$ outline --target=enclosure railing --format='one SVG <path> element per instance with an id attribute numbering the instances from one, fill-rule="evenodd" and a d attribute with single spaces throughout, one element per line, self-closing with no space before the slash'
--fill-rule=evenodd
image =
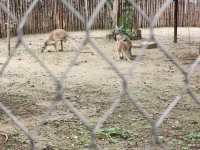
<path id="1" fill-rule="evenodd" d="M 91 139 L 91 144 L 89 149 L 97 149 L 102 145 L 97 145 L 96 140 L 96 134 L 98 130 L 102 127 L 104 123 L 112 114 L 116 108 L 116 107 L 120 105 L 121 98 L 115 99 L 109 109 L 102 116 L 95 125 L 91 124 L 87 118 L 67 99 L 64 99 L 64 81 L 66 77 L 75 64 L 79 55 L 81 50 L 85 44 L 90 44 L 108 65 L 110 65 L 112 69 L 121 80 L 121 87 L 122 91 L 120 95 L 123 96 L 127 96 L 130 101 L 135 107 L 140 114 L 148 121 L 152 128 L 153 142 L 154 140 L 155 145 L 162 147 L 163 149 L 167 149 L 167 145 L 163 145 L 160 141 L 159 133 L 159 129 L 163 122 L 169 115 L 170 112 L 174 109 L 177 104 L 183 97 L 186 94 L 190 95 L 193 100 L 198 104 L 200 104 L 200 101 L 197 97 L 192 91 L 190 82 L 191 76 L 194 72 L 200 60 L 199 56 L 194 63 L 190 67 L 188 71 L 187 71 L 178 64 L 176 59 L 173 58 L 167 50 L 168 49 L 164 48 L 156 37 L 154 32 L 154 28 L 162 13 L 169 7 L 173 0 L 166 0 L 162 7 L 157 11 L 156 15 L 150 18 L 147 15 L 134 1 L 130 0 L 132 7 L 136 9 L 138 13 L 142 15 L 148 23 L 150 28 L 150 32 L 149 41 L 153 41 L 157 43 L 159 49 L 178 69 L 182 73 L 184 77 L 184 85 L 181 92 L 173 99 L 166 109 L 157 120 L 152 119 L 150 113 L 145 109 L 140 101 L 132 97 L 128 88 L 128 78 L 124 76 L 118 67 L 107 57 L 104 54 L 91 37 L 90 39 L 91 28 L 98 14 L 103 7 L 107 2 L 107 0 L 101 0 L 97 7 L 95 9 L 91 16 L 88 15 L 87 5 L 87 1 L 85 1 L 86 16 L 83 16 L 76 10 L 71 5 L 67 0 L 61 0 L 65 7 L 69 9 L 79 20 L 85 24 L 85 37 L 83 41 L 78 49 L 76 49 L 76 55 L 70 63 L 61 78 L 57 78 L 44 63 L 44 62 L 37 57 L 31 50 L 28 45 L 23 38 L 23 29 L 30 14 L 36 5 L 40 0 L 34 0 L 31 4 L 29 8 L 20 22 L 17 32 L 17 41 L 15 47 L 15 51 L 21 45 L 25 48 L 28 53 L 39 63 L 41 67 L 45 69 L 51 79 L 55 82 L 56 88 L 56 98 L 57 102 L 68 106 L 69 110 L 74 113 L 87 128 L 90 133 Z M 17 118 L 2 102 L 0 97 L 0 109 L 7 114 L 8 117 L 13 120 L 13 122 L 24 134 L 28 138 L 30 142 L 30 146 L 32 150 L 36 149 L 35 144 L 37 141 L 28 129 Z M 140 61 L 145 50 L 148 45 L 144 45 L 140 50 L 140 53 L 132 64 L 129 70 L 129 77 L 135 77 L 132 73 L 135 68 L 136 62 Z M 4 4 L 0 3 L 0 8 L 6 13 L 10 16 L 13 21 L 17 21 L 17 17 L 10 13 L 9 12 Z M 12 54 L 6 61 L 1 68 L 0 73 L 2 75 L 12 59 L 15 53 Z M 50 110 L 47 112 L 51 112 L 57 104 L 53 104 L 49 109 Z M 48 116 L 48 113 L 43 119 Z"/>

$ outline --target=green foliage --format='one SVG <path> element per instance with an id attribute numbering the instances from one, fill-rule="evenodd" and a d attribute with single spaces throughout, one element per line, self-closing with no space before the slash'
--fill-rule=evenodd
<path id="1" fill-rule="evenodd" d="M 172 139 L 168 142 L 170 142 L 169 145 L 169 149 L 172 150 L 177 150 L 177 147 L 179 147 L 179 149 L 184 150 L 189 150 L 188 144 L 184 143 L 185 142 L 179 139 Z"/>
<path id="2" fill-rule="evenodd" d="M 117 138 L 126 139 L 130 138 L 130 133 L 126 131 L 123 131 L 123 130 L 119 128 L 114 128 L 114 127 L 112 128 L 108 128 L 102 129 L 98 132 L 97 133 L 97 137 L 100 139 L 108 139 L 110 143 L 114 143 L 118 142 L 113 138 Z"/>
<path id="3" fill-rule="evenodd" d="M 132 6 L 127 0 L 124 2 L 127 7 L 123 10 L 123 15 L 119 17 L 119 26 L 122 26 L 122 32 L 130 38 L 131 40 L 136 38 L 137 36 L 137 35 L 136 31 L 132 31 L 133 25 L 133 8 L 130 6 Z"/>
<path id="4" fill-rule="evenodd" d="M 126 26 L 124 26 L 126 27 L 122 26 L 121 32 L 125 35 L 130 39 L 132 40 L 136 38 L 137 37 L 137 33 L 136 32 L 132 32 L 131 29 Z"/>
<path id="5" fill-rule="evenodd" d="M 113 3 L 113 0 L 107 0 L 107 1 L 112 7 Z"/>
<path id="6" fill-rule="evenodd" d="M 123 16 L 120 16 L 119 21 L 119 25 L 123 27 L 123 30 L 127 32 L 131 32 L 132 30 L 132 21 L 131 16 L 132 16 L 130 12 L 127 12 L 127 15 Z"/>
<path id="7" fill-rule="evenodd" d="M 192 132 L 190 133 L 184 137 L 187 139 L 193 141 L 200 141 L 200 132 Z"/>

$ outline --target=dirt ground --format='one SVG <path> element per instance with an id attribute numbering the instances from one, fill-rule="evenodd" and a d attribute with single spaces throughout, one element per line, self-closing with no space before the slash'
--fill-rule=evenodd
<path id="1" fill-rule="evenodd" d="M 48 149 L 48 146 L 56 150 L 70 150 L 85 149 L 90 143 L 90 138 L 89 133 L 86 128 L 74 114 L 70 112 L 66 105 L 62 104 L 57 105 L 55 109 L 43 124 L 39 124 L 51 105 L 55 103 L 56 90 L 55 83 L 49 75 L 31 55 L 21 46 L 20 46 L 0 79 L 0 101 L 11 110 L 30 131 L 35 137 L 37 149 Z M 120 79 L 112 69 L 96 52 L 88 43 L 82 50 L 80 56 L 65 80 L 65 84 L 64 99 L 68 99 L 71 102 L 94 124 L 111 105 L 114 99 L 119 98 L 122 90 Z M 133 71 L 133 76 L 128 79 L 129 92 L 132 97 L 140 101 L 146 110 L 151 114 L 152 118 L 157 119 L 167 107 L 175 96 L 179 95 L 184 87 L 184 77 L 172 63 L 157 49 L 146 49 L 142 61 L 138 62 L 133 61 L 136 65 Z M 134 150 L 147 149 L 151 146 L 152 140 L 151 126 L 141 115 L 126 97 L 122 97 L 120 104 L 112 115 L 104 124 L 103 129 L 111 129 L 119 128 L 130 135 L 126 138 L 118 137 L 110 135 L 96 139 L 101 149 L 110 150 Z M 165 120 L 161 127 L 161 138 L 163 143 L 168 145 L 169 149 L 192 149 L 196 150 L 200 148 L 200 106 L 195 103 L 190 96 L 186 94 Z M 187 70 L 197 55 L 200 41 L 200 28 L 179 28 L 179 35 L 178 44 L 173 43 L 173 28 L 159 28 L 154 30 L 157 38 L 164 47 L 175 57 L 179 64 Z M 64 52 L 54 52 L 53 47 L 47 48 L 53 52 L 40 53 L 41 46 L 49 34 L 35 35 L 28 35 L 24 37 L 32 51 L 58 78 L 62 75 L 75 54 L 74 48 L 78 47 L 84 36 L 84 32 L 73 32 L 69 35 L 74 38 L 64 44 Z M 22 133 L 5 114 L 1 109 L 0 111 L 0 132 L 5 132 L 8 136 L 8 140 L 2 149 L 9 150 L 21 150 L 30 149 L 29 143 L 26 137 Z M 117 61 L 113 59 L 113 50 L 114 41 L 109 41 L 104 37 L 109 31 L 96 31 L 92 33 L 93 40 L 106 56 L 115 64 L 125 77 L 128 77 L 131 63 L 123 61 Z M 192 78 L 192 89 L 199 97 L 200 91 L 200 69 L 198 68 Z M 7 58 L 6 39 L 0 39 L 0 68 L 3 65 Z M 135 41 L 132 43 L 139 44 L 148 37 L 149 33 L 147 29 L 142 29 L 143 40 Z M 133 54 L 137 56 L 139 52 L 140 48 L 133 48 Z M 16 39 L 12 38 L 12 48 Z"/>

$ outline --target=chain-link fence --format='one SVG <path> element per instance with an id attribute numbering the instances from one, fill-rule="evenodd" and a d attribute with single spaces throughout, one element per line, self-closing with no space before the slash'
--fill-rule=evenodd
<path id="1" fill-rule="evenodd" d="M 154 27 L 159 19 L 161 15 L 170 4 L 174 2 L 173 0 L 166 0 L 165 4 L 157 11 L 156 15 L 150 18 L 146 15 L 142 9 L 133 1 L 129 0 L 133 8 L 139 12 L 146 20 L 149 23 L 150 31 L 149 41 L 153 41 L 157 43 L 159 49 L 178 69 L 184 76 L 184 85 L 181 93 L 177 94 L 177 95 L 168 106 L 167 108 L 157 120 L 153 120 L 150 114 L 144 108 L 140 101 L 131 97 L 130 92 L 128 88 L 128 78 L 123 75 L 118 67 L 108 58 L 104 54 L 99 47 L 95 43 L 91 37 L 90 39 L 91 28 L 99 12 L 103 6 L 107 4 L 107 0 L 101 0 L 91 16 L 88 16 L 87 8 L 87 1 L 85 1 L 86 15 L 87 16 L 83 16 L 72 7 L 70 3 L 66 0 L 61 0 L 64 5 L 73 13 L 77 16 L 79 20 L 85 24 L 85 37 L 82 43 L 76 51 L 76 55 L 68 66 L 61 78 L 57 78 L 43 62 L 43 61 L 38 58 L 38 56 L 33 53 L 23 38 L 23 29 L 29 16 L 31 12 L 39 1 L 40 0 L 34 0 L 25 14 L 18 27 L 17 34 L 17 42 L 15 46 L 15 50 L 12 54 L 6 61 L 1 68 L 0 73 L 2 75 L 12 59 L 14 55 L 17 48 L 21 45 L 25 48 L 28 53 L 39 63 L 41 67 L 45 69 L 49 76 L 56 84 L 56 99 L 60 104 L 67 105 L 71 112 L 75 114 L 85 126 L 89 132 L 91 137 L 91 144 L 88 149 L 100 149 L 101 145 L 97 145 L 96 140 L 96 134 L 99 129 L 101 129 L 105 121 L 109 120 L 108 119 L 120 104 L 122 98 L 115 99 L 113 103 L 110 107 L 97 122 L 95 125 L 92 125 L 86 117 L 68 100 L 63 98 L 64 90 L 64 81 L 72 68 L 75 64 L 80 54 L 80 50 L 87 44 L 89 44 L 95 49 L 98 54 L 102 58 L 110 65 L 112 69 L 121 80 L 122 86 L 122 91 L 120 97 L 127 96 L 130 101 L 136 108 L 139 113 L 148 121 L 152 128 L 152 134 L 154 138 L 154 143 L 162 149 L 168 149 L 168 147 L 160 142 L 159 135 L 159 129 L 163 122 L 169 115 L 170 112 L 174 109 L 178 102 L 182 99 L 185 94 L 189 94 L 196 103 L 200 105 L 200 101 L 198 98 L 193 92 L 191 88 L 191 76 L 194 72 L 196 70 L 197 66 L 200 61 L 200 57 L 198 57 L 194 63 L 190 67 L 188 71 L 178 64 L 176 59 L 160 44 L 159 39 L 157 39 L 154 33 Z M 34 137 L 29 131 L 5 105 L 0 101 L 0 109 L 7 114 L 8 117 L 13 120 L 14 124 L 21 129 L 23 133 L 29 140 L 31 149 L 36 149 L 35 144 L 38 141 Z M 141 60 L 147 45 L 144 45 L 140 50 L 139 54 L 133 62 L 129 70 L 130 77 L 134 76 L 132 72 L 134 71 L 136 63 Z M 0 3 L 0 8 L 10 16 L 13 21 L 15 21 L 16 17 L 9 13 L 9 12 L 4 4 Z M 52 104 L 46 116 L 43 116 L 42 120 L 44 120 L 53 109 L 56 104 Z"/>

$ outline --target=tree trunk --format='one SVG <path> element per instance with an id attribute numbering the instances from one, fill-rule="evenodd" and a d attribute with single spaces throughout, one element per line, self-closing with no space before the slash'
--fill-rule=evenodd
<path id="1" fill-rule="evenodd" d="M 117 26 L 118 24 L 118 17 L 119 19 L 118 15 L 119 1 L 120 0 L 114 0 L 113 5 L 112 20 L 113 18 L 113 27 Z"/>

